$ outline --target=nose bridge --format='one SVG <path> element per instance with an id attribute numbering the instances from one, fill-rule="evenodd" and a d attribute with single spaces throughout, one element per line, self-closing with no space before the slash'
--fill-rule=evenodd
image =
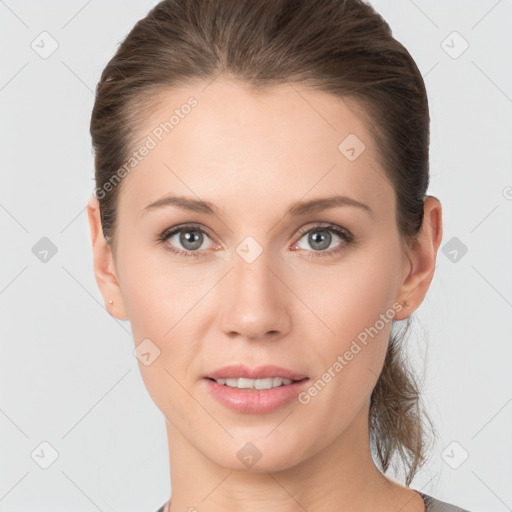
<path id="1" fill-rule="evenodd" d="M 224 289 L 222 322 L 221 329 L 227 334 L 237 333 L 244 337 L 254 339 L 263 337 L 269 333 L 276 335 L 282 334 L 288 330 L 290 321 L 289 312 L 283 297 L 282 284 L 269 267 L 273 268 L 269 252 L 265 250 L 253 240 L 246 240 L 239 245 L 233 257 L 233 267 Z"/>

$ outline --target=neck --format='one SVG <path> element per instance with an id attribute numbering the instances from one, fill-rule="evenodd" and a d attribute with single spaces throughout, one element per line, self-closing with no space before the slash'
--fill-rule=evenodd
<path id="1" fill-rule="evenodd" d="M 211 512 L 255 512 L 264 509 L 274 510 L 277 504 L 281 512 L 296 512 L 298 506 L 304 509 L 325 512 L 340 508 L 340 502 L 345 510 L 385 510 L 384 503 L 390 508 L 414 499 L 414 492 L 391 480 L 380 472 L 373 462 L 370 451 L 368 427 L 368 408 L 364 407 L 358 414 L 351 425 L 337 438 L 327 443 L 311 456 L 301 459 L 300 447 L 279 467 L 270 463 L 255 465 L 255 470 L 240 471 L 238 459 L 233 461 L 233 467 L 216 463 L 192 446 L 171 423 L 167 422 L 173 510 L 207 510 Z M 415 500 L 416 508 L 409 510 L 423 510 Z M 237 443 L 238 449 L 244 444 Z M 264 463 L 264 456 L 259 462 Z"/>

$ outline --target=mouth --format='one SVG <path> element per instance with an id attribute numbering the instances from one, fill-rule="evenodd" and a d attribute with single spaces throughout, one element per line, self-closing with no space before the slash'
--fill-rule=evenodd
<path id="1" fill-rule="evenodd" d="M 297 382 L 301 382 L 308 379 L 307 377 L 295 379 L 285 378 L 276 376 L 274 377 L 260 378 L 256 379 L 241 377 L 219 378 L 215 379 L 207 376 L 207 379 L 216 383 L 219 385 L 244 390 L 267 390 L 291 385 Z"/>
<path id="2" fill-rule="evenodd" d="M 298 402 L 297 398 L 309 380 L 309 376 L 298 379 L 292 379 L 277 377 L 267 377 L 259 379 L 252 379 L 245 377 L 204 377 L 203 381 L 206 389 L 215 400 L 228 409 L 237 413 L 260 415 L 271 413 Z"/>
<path id="3" fill-rule="evenodd" d="M 256 367 L 240 364 L 232 364 L 216 370 L 204 376 L 203 381 L 211 396 L 224 406 L 238 413 L 263 414 L 272 412 L 293 403 L 309 379 L 306 375 L 274 365 L 267 365 Z"/>

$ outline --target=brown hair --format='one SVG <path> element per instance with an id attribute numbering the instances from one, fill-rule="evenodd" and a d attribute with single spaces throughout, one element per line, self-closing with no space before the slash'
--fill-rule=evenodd
<path id="1" fill-rule="evenodd" d="M 353 102 L 358 106 L 375 141 L 383 167 L 396 193 L 396 218 L 401 240 L 409 242 L 415 239 L 423 221 L 423 202 L 429 182 L 429 114 L 427 96 L 422 76 L 410 54 L 392 35 L 389 24 L 369 5 L 359 0 L 163 0 L 133 27 L 103 71 L 97 87 L 90 128 L 95 156 L 96 196 L 99 200 L 103 233 L 115 251 L 116 206 L 122 182 L 117 186 L 108 186 L 116 172 L 127 160 L 139 128 L 160 92 L 198 80 L 212 81 L 221 73 L 239 80 L 255 90 L 261 90 L 284 83 L 303 83 L 316 89 Z M 406 486 L 426 458 L 424 418 L 431 422 L 420 408 L 419 385 L 405 363 L 398 337 L 392 333 L 382 372 L 372 393 L 370 407 L 370 439 L 381 468 L 386 472 L 396 454 L 407 469 Z"/>

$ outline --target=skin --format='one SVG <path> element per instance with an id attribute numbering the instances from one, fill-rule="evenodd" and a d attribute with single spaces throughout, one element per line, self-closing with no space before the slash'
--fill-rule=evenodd
<path id="1" fill-rule="evenodd" d="M 189 510 L 254 512 L 264 510 L 325 512 L 335 510 L 422 512 L 426 508 L 418 494 L 379 472 L 371 457 L 368 434 L 369 399 L 384 362 L 391 321 L 305 406 L 296 400 L 272 413 L 255 415 L 234 412 L 217 402 L 206 389 L 203 375 L 230 363 L 275 364 L 307 375 L 315 383 L 360 334 L 396 303 L 404 306 L 393 317 L 399 321 L 411 315 L 423 301 L 431 282 L 442 234 L 441 203 L 430 195 L 424 200 L 424 222 L 416 243 L 405 244 L 397 230 L 395 193 L 382 168 L 374 143 L 355 104 L 306 87 L 284 85 L 259 93 L 251 93 L 244 85 L 223 75 L 208 86 L 200 82 L 162 93 L 159 104 L 136 133 L 141 140 L 193 95 L 199 103 L 123 180 L 119 203 L 115 252 L 102 236 L 97 199 L 91 198 L 88 208 L 96 280 L 112 317 L 130 321 L 136 345 L 148 337 L 161 353 L 149 366 L 138 363 L 147 391 L 166 418 L 172 487 L 172 512 Z M 190 245 L 180 244 L 179 234 L 158 245 L 157 238 L 166 228 L 193 221 L 205 229 L 199 257 L 180 258 L 164 247 L 173 244 L 177 250 L 193 252 Z M 285 216 L 286 209 L 298 201 L 324 197 L 334 193 L 343 194 L 368 205 L 373 212 L 346 205 L 297 217 Z M 170 193 L 208 200 L 219 209 L 215 216 L 169 206 L 140 213 L 146 206 Z M 331 245 L 318 251 L 298 229 L 310 226 L 318 236 L 317 222 L 328 222 L 349 230 L 358 242 L 349 244 L 332 232 Z M 337 148 L 346 135 L 355 133 L 367 148 L 355 161 L 349 161 Z M 256 260 L 249 264 L 235 250 L 249 234 L 263 250 Z M 246 467 L 236 455 L 247 442 L 252 442 L 263 456 L 252 468 Z"/>

